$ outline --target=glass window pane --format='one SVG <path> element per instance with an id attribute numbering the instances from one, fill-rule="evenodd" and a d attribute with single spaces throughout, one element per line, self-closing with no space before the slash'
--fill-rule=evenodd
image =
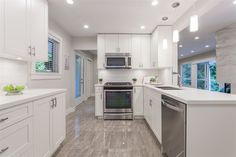
<path id="1" fill-rule="evenodd" d="M 191 82 L 192 84 L 191 79 L 191 64 L 186 64 L 182 65 L 182 74 L 181 72 L 182 80 L 182 85 L 185 86 L 191 86 Z"/>
<path id="2" fill-rule="evenodd" d="M 206 89 L 206 81 L 204 80 L 197 80 L 197 88 L 200 89 Z"/>
<path id="3" fill-rule="evenodd" d="M 215 61 L 211 61 L 210 63 L 209 61 L 209 66 L 210 80 L 210 87 L 211 91 L 219 91 L 220 90 L 219 85 L 217 82 L 216 77 L 216 62 Z"/>
<path id="4" fill-rule="evenodd" d="M 75 87 L 76 85 L 75 92 L 75 97 L 77 98 L 81 96 L 81 57 L 77 55 L 76 56 L 76 62 L 75 60 L 76 64 L 75 62 L 76 66 L 76 77 L 75 80 L 76 78 Z"/>
<path id="5" fill-rule="evenodd" d="M 205 79 L 206 77 L 206 70 L 205 66 L 206 68 L 206 63 L 201 63 L 197 64 L 197 78 L 200 79 Z"/>

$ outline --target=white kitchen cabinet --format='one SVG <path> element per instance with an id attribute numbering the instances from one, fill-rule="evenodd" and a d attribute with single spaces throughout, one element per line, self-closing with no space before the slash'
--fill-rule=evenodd
<path id="1" fill-rule="evenodd" d="M 31 41 L 30 46 L 31 44 L 31 49 L 33 57 L 34 60 L 47 61 L 48 59 L 47 47 L 48 47 L 47 40 L 48 42 L 48 7 L 47 0 L 30 0 L 30 37 Z"/>
<path id="2" fill-rule="evenodd" d="M 103 86 L 98 86 L 96 87 L 95 88 L 95 116 L 98 117 L 98 118 L 103 116 Z"/>
<path id="3" fill-rule="evenodd" d="M 155 30 L 151 36 L 151 48 L 150 59 L 150 63 L 152 64 L 150 64 L 152 68 L 158 68 L 158 32 Z"/>
<path id="4" fill-rule="evenodd" d="M 132 68 L 137 69 L 147 69 L 151 68 L 150 65 L 150 35 L 132 35 Z"/>
<path id="5" fill-rule="evenodd" d="M 172 67 L 173 65 L 173 60 L 172 51 L 173 47 L 172 40 L 172 27 L 170 26 L 158 26 L 157 31 L 156 29 L 158 36 L 158 68 L 165 68 Z M 167 42 L 167 48 L 163 47 L 163 41 L 166 40 Z"/>
<path id="6" fill-rule="evenodd" d="M 142 116 L 144 115 L 143 100 L 143 87 L 134 87 L 133 96 L 133 110 L 134 116 Z"/>
<path id="7" fill-rule="evenodd" d="M 5 43 L 0 46 L 2 50 L 0 53 L 0 56 L 13 59 L 20 57 L 24 60 L 30 60 L 28 61 L 39 60 L 47 60 L 47 42 L 48 24 L 47 19 L 48 21 L 48 13 L 47 9 L 48 5 L 46 0 L 1 0 L 2 5 L 0 7 L 2 7 L 0 16 L 2 16 L 0 25 L 1 37 L 1 43 Z"/>
<path id="8" fill-rule="evenodd" d="M 97 57 L 97 68 L 100 69 L 104 69 L 105 67 L 105 36 L 101 34 L 100 33 L 97 37 L 97 44 L 98 42 L 97 47 L 98 54 Z"/>
<path id="9" fill-rule="evenodd" d="M 48 97 L 34 102 L 34 124 L 36 124 L 34 127 L 34 138 L 35 142 L 34 147 L 34 157 L 50 157 L 55 151 L 59 146 L 64 139 L 65 137 L 65 94 L 62 94 L 51 97 Z"/>
<path id="10" fill-rule="evenodd" d="M 132 49 L 132 36 L 128 34 L 108 34 L 106 35 L 105 36 L 105 53 L 131 53 Z"/>
<path id="11" fill-rule="evenodd" d="M 150 97 L 150 92 L 148 88 L 144 88 L 144 117 L 150 127 L 151 127 L 152 123 L 152 106 L 151 108 L 152 103 Z"/>

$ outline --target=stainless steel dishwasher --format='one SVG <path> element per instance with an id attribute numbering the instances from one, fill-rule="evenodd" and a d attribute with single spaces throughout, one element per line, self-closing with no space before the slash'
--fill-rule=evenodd
<path id="1" fill-rule="evenodd" d="M 186 157 L 186 104 L 185 104 L 174 99 L 163 95 L 162 98 L 162 151 L 163 157 Z"/>

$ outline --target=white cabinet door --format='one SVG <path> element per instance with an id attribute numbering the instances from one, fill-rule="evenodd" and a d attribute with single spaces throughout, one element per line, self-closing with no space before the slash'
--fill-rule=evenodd
<path id="1" fill-rule="evenodd" d="M 132 36 L 130 35 L 119 35 L 119 47 L 118 47 L 121 53 L 131 53 L 132 51 Z"/>
<path id="2" fill-rule="evenodd" d="M 49 157 L 51 154 L 51 117 L 52 103 L 51 98 L 45 98 L 34 102 L 34 145 L 34 157 Z"/>
<path id="3" fill-rule="evenodd" d="M 141 36 L 139 35 L 132 35 L 132 68 L 134 69 L 138 69 L 142 68 L 142 63 L 141 59 L 142 61 L 141 50 Z"/>
<path id="4" fill-rule="evenodd" d="M 143 116 L 144 114 L 143 99 L 143 87 L 134 87 L 133 98 L 133 106 L 134 116 Z"/>
<path id="5" fill-rule="evenodd" d="M 5 42 L 4 49 L 5 53 L 13 55 L 17 57 L 29 58 L 32 57 L 28 54 L 29 52 L 30 41 L 29 34 L 29 16 L 28 12 L 29 0 L 5 0 L 4 12 L 5 18 L 4 24 Z"/>
<path id="6" fill-rule="evenodd" d="M 143 68 L 147 69 L 151 68 L 150 60 L 151 44 L 151 40 L 150 35 L 143 35 L 141 41 L 141 46 L 142 62 Z"/>
<path id="7" fill-rule="evenodd" d="M 116 53 L 120 52 L 119 45 L 119 35 L 117 34 L 114 34 L 110 35 L 105 35 L 105 53 Z"/>
<path id="8" fill-rule="evenodd" d="M 170 26 L 161 26 L 157 28 L 158 36 L 158 68 L 162 68 L 171 67 L 173 66 L 172 49 L 173 51 L 172 36 L 172 27 Z M 167 40 L 167 48 L 164 48 L 163 45 L 163 41 L 166 40 Z"/>
<path id="9" fill-rule="evenodd" d="M 4 0 L 0 0 L 0 56 L 3 55 L 4 55 L 4 50 L 3 52 L 4 46 Z"/>
<path id="10" fill-rule="evenodd" d="M 152 129 L 154 133 L 158 139 L 160 143 L 162 142 L 161 135 L 162 137 L 161 132 L 162 125 L 161 120 L 162 117 L 161 112 L 161 94 L 159 94 L 155 92 L 152 96 L 151 98 L 152 102 Z"/>
<path id="11" fill-rule="evenodd" d="M 55 152 L 60 145 L 63 141 L 65 138 L 65 94 L 61 94 L 56 96 L 52 98 L 54 98 L 54 107 L 52 109 L 51 126 L 51 131 L 52 143 L 51 148 L 52 152 Z"/>
<path id="12" fill-rule="evenodd" d="M 48 45 L 47 47 L 48 39 L 48 7 L 47 0 L 30 0 L 30 35 L 31 43 L 32 55 L 34 60 L 47 61 L 48 59 Z"/>
<path id="13" fill-rule="evenodd" d="M 98 117 L 104 116 L 103 115 L 103 87 L 96 87 L 95 90 L 95 116 Z"/>
<path id="14" fill-rule="evenodd" d="M 97 56 L 97 65 L 98 69 L 104 69 L 105 67 L 105 36 L 103 35 L 98 35 L 97 38 L 97 43 L 98 41 L 97 48 L 98 53 Z"/>
<path id="15" fill-rule="evenodd" d="M 147 122 L 151 128 L 152 122 L 152 105 L 151 107 L 152 103 L 150 98 L 150 94 L 151 94 L 149 90 L 150 89 L 144 88 L 144 117 Z"/>
<path id="16" fill-rule="evenodd" d="M 151 52 L 150 56 L 151 66 L 153 68 L 158 68 L 158 32 L 156 31 L 154 31 L 151 37 Z"/>

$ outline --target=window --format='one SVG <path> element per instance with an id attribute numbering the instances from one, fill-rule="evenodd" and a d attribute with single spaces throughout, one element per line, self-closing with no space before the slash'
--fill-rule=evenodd
<path id="1" fill-rule="evenodd" d="M 181 72 L 182 80 L 182 85 L 185 86 L 191 86 L 192 82 L 191 81 L 191 64 L 184 64 L 183 63 Z"/>
<path id="2" fill-rule="evenodd" d="M 198 63 L 197 66 L 197 88 L 200 89 L 208 89 L 209 85 L 208 87 L 208 62 L 204 62 L 202 63 Z"/>
<path id="3" fill-rule="evenodd" d="M 35 72 L 42 73 L 56 73 L 60 72 L 57 70 L 59 69 L 58 66 L 59 66 L 58 63 L 59 46 L 59 42 L 51 38 L 49 38 L 48 41 L 48 61 L 46 62 L 36 62 L 35 67 Z"/>
<path id="4" fill-rule="evenodd" d="M 209 67 L 210 81 L 210 86 L 209 86 L 211 91 L 219 91 L 220 89 L 218 82 L 217 84 L 216 75 L 216 61 L 210 61 L 209 63 Z"/>

